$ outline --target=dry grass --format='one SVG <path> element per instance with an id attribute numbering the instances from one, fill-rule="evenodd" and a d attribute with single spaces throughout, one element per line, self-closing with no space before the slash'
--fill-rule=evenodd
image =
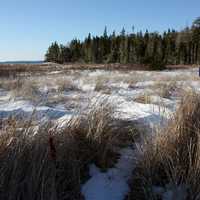
<path id="1" fill-rule="evenodd" d="M 57 79 L 55 84 L 56 84 L 58 88 L 58 92 L 69 91 L 80 90 L 76 84 L 75 84 L 73 80 L 68 79 L 64 78 L 60 78 L 58 79 Z"/>
<path id="2" fill-rule="evenodd" d="M 160 97 L 166 98 L 170 98 L 174 95 L 179 94 L 177 93 L 181 94 L 183 91 L 183 89 L 178 85 L 176 81 L 164 82 L 159 81 L 154 85 L 153 84 L 152 89 L 156 90 L 156 91 Z"/>
<path id="3" fill-rule="evenodd" d="M 129 88 L 135 89 L 139 87 L 136 86 L 137 83 L 145 81 L 145 77 L 143 76 L 142 78 L 142 75 L 138 74 L 134 75 L 133 76 L 128 78 L 126 81 L 129 85 Z"/>
<path id="4" fill-rule="evenodd" d="M 187 187 L 187 195 L 186 199 L 200 199 L 200 96 L 194 93 L 185 97 L 182 101 L 180 106 L 175 115 L 171 120 L 166 128 L 161 130 L 152 140 L 148 139 L 141 148 L 142 157 L 138 164 L 134 173 L 133 190 L 129 198 L 130 199 L 160 199 L 159 195 L 155 195 L 153 192 L 153 186 L 159 186 L 165 188 L 169 184 L 173 185 L 173 189 L 179 186 Z M 175 192 L 174 195 L 178 195 Z"/>
<path id="5" fill-rule="evenodd" d="M 12 98 L 22 98 L 26 100 L 33 100 L 34 102 L 37 101 L 39 102 L 42 96 L 42 94 L 39 89 L 39 84 L 38 80 L 34 80 L 29 78 L 25 78 L 19 77 L 20 78 L 8 79 L 1 79 L 0 83 L 0 87 L 6 91 L 10 92 Z"/>
<path id="6" fill-rule="evenodd" d="M 159 73 L 157 75 L 153 74 L 152 76 L 153 76 L 155 81 L 166 82 L 181 81 L 189 81 L 187 80 L 195 81 L 199 81 L 200 79 L 198 75 L 198 72 L 194 72 L 190 74 L 186 72 L 189 72 L 187 71 L 181 71 L 176 75 L 171 75 L 171 73 L 168 73 L 164 75 L 165 74 Z"/>
<path id="7" fill-rule="evenodd" d="M 6 79 L 1 79 L 0 82 L 0 88 L 1 88 L 8 91 L 14 90 L 18 88 L 22 87 L 24 81 L 22 79 L 18 78 L 10 78 Z"/>
<path id="8" fill-rule="evenodd" d="M 116 120 L 113 117 L 115 113 L 115 106 L 106 98 L 101 98 L 98 100 L 93 102 L 88 105 L 87 112 L 83 112 L 78 118 L 72 121 L 72 126 L 70 125 L 75 133 L 76 137 L 78 137 L 77 141 L 80 141 L 79 146 L 81 150 L 85 152 L 86 160 L 90 159 L 98 166 L 103 169 L 107 169 L 108 167 L 112 167 L 116 160 L 118 155 L 116 149 L 120 144 L 122 137 L 127 137 L 120 132 L 116 132 L 118 128 Z"/>
<path id="9" fill-rule="evenodd" d="M 40 90 L 39 89 L 38 83 L 35 81 L 27 79 L 23 80 L 21 80 L 21 84 L 17 85 L 16 87 L 11 90 L 11 93 L 14 98 L 18 97 L 22 98 L 26 100 L 32 100 L 34 102 L 39 102 L 41 100 L 42 96 L 42 94 Z"/>
<path id="10" fill-rule="evenodd" d="M 109 77 L 107 76 L 98 76 L 95 82 L 96 83 L 95 88 L 94 90 L 99 92 L 100 91 L 106 91 L 104 90 L 108 89 L 108 85 Z"/>
<path id="11" fill-rule="evenodd" d="M 82 199 L 80 192 L 81 185 L 88 177 L 88 165 L 95 162 L 102 169 L 106 169 L 114 164 L 118 158 L 117 149 L 123 139 L 127 138 L 126 133 L 118 131 L 118 123 L 114 120 L 113 115 L 115 112 L 115 107 L 109 103 L 108 99 L 101 99 L 89 105 L 90 111 L 81 113 L 80 117 L 71 120 L 62 131 L 54 126 L 47 126 L 40 127 L 36 134 L 30 127 L 33 123 L 31 121 L 20 123 L 11 118 L 0 132 L 0 199 L 22 199 L 61 200 Z"/>
<path id="12" fill-rule="evenodd" d="M 50 131 L 52 129 L 42 129 L 35 135 L 31 137 L 32 134 L 28 128 L 23 128 L 21 131 L 14 128 L 5 130 L 6 132 L 0 135 L 0 189 L 0 199 L 67 199 L 81 199 L 80 193 L 81 167 L 82 167 L 78 150 L 78 148 L 72 135 L 64 133 L 58 133 L 54 130 Z"/>
<path id="13" fill-rule="evenodd" d="M 146 104 L 151 104 L 152 102 L 151 103 L 151 99 L 150 95 L 146 94 L 143 94 L 139 96 L 134 99 L 134 101 L 139 103 Z"/>

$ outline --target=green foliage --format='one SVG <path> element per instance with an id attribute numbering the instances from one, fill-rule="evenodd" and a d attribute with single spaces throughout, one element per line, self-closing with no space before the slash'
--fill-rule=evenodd
<path id="1" fill-rule="evenodd" d="M 149 62 L 150 64 L 150 68 L 153 70 L 162 70 L 166 69 L 166 63 L 160 58 L 162 57 L 156 56 L 152 58 L 151 58 Z"/>
<path id="2" fill-rule="evenodd" d="M 200 28 L 200 17 L 199 17 L 195 19 L 193 23 L 193 26 L 199 28 Z"/>
<path id="3" fill-rule="evenodd" d="M 144 33 L 141 32 L 135 33 L 133 27 L 133 33 L 127 34 L 124 28 L 122 30 L 119 35 L 114 32 L 110 35 L 108 35 L 107 28 L 106 26 L 102 36 L 92 36 L 90 34 L 82 41 L 74 39 L 67 45 L 58 45 L 57 42 L 52 43 L 46 54 L 46 61 L 62 63 L 73 62 L 98 63 L 117 63 L 126 64 L 130 63 L 137 64 L 143 64 L 150 65 L 154 69 L 163 69 L 165 64 L 200 64 L 200 18 L 197 18 L 191 27 L 186 28 L 181 31 L 170 30 L 166 31 L 162 34 L 155 32 L 148 32 L 148 30 Z"/>
<path id="4" fill-rule="evenodd" d="M 45 56 L 47 61 L 51 61 L 58 62 L 59 64 L 60 58 L 60 48 L 58 44 L 56 43 L 58 42 L 53 42 L 55 43 L 52 43 L 50 47 L 49 47 L 47 52 Z"/>

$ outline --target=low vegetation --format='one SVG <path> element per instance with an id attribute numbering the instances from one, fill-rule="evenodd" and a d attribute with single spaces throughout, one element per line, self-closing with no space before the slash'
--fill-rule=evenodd
<path id="1" fill-rule="evenodd" d="M 102 177 L 108 172 L 116 169 L 118 162 L 122 157 L 120 153 L 125 148 L 132 148 L 137 140 L 139 148 L 139 156 L 134 154 L 132 159 L 137 161 L 135 169 L 133 164 L 130 171 L 134 168 L 132 181 L 130 181 L 131 191 L 127 199 L 160 199 L 170 192 L 178 197 L 180 193 L 189 198 L 198 199 L 200 190 L 198 183 L 200 171 L 199 158 L 200 154 L 199 147 L 199 135 L 200 126 L 199 117 L 200 97 L 191 90 L 186 96 L 186 91 L 193 86 L 183 87 L 190 80 L 196 80 L 190 83 L 197 89 L 199 79 L 193 77 L 193 70 L 189 70 L 185 76 L 181 71 L 180 76 L 176 77 L 177 71 L 172 75 L 168 72 L 155 72 L 111 71 L 80 71 L 70 70 L 65 74 L 51 73 L 46 75 L 16 78 L 2 78 L 0 84 L 2 92 L 1 100 L 2 118 L 7 118 L 12 112 L 17 115 L 1 121 L 0 126 L 0 199 L 64 199 L 85 199 L 81 194 L 82 186 L 91 181 L 95 176 L 90 177 L 89 168 L 90 164 L 95 164 L 100 170 Z M 151 134 L 155 127 L 166 123 L 169 114 L 175 111 L 176 104 L 180 103 L 178 111 L 169 122 L 168 126 L 153 135 L 145 137 L 147 132 Z M 23 119 L 32 114 L 25 111 L 32 112 L 35 104 L 38 109 L 32 115 L 30 121 Z M 7 98 L 13 98 L 8 105 Z M 23 115 L 17 112 L 22 109 Z M 133 109 L 139 116 L 134 115 Z M 24 105 L 28 108 L 23 111 Z M 144 136 L 144 142 L 140 143 Z M 126 183 L 129 177 L 123 181 Z M 4 105 L 9 107 L 4 109 Z M 138 106 L 137 108 L 131 106 Z"/>
<path id="2" fill-rule="evenodd" d="M 134 101 L 139 103 L 146 104 L 151 104 L 151 96 L 148 94 L 143 94 L 139 96 L 135 98 L 134 97 Z"/>
<path id="3" fill-rule="evenodd" d="M 200 114 L 200 95 L 193 93 L 183 98 L 176 113 L 169 122 L 168 126 L 165 128 L 160 130 L 152 139 L 148 138 L 143 144 L 140 149 L 141 157 L 134 172 L 132 183 L 133 185 L 131 194 L 128 199 L 161 199 L 170 192 L 171 197 L 185 199 L 199 199 L 200 191 L 199 183 L 200 165 L 200 148 L 199 150 L 200 142 L 200 122 L 199 118 Z"/>
<path id="4" fill-rule="evenodd" d="M 122 132 L 116 131 L 119 130 L 113 118 L 115 111 L 115 107 L 109 103 L 108 99 L 101 99 L 101 101 L 92 102 L 89 106 L 90 111 L 86 113 L 82 111 L 79 116 L 71 119 L 62 131 L 54 126 L 48 125 L 42 126 L 35 132 L 32 127 L 32 121 L 29 121 L 21 123 L 13 119 L 6 122 L 1 130 L 0 137 L 0 199 L 57 199 L 61 200 L 68 199 L 82 199 L 80 192 L 80 187 L 83 182 L 89 178 L 88 171 L 89 164 L 96 163 L 103 171 L 114 165 L 118 157 L 117 148 L 121 144 L 121 140 L 127 138 L 125 134 L 121 136 Z M 19 124 L 22 126 L 15 126 Z"/>
<path id="5" fill-rule="evenodd" d="M 76 84 L 75 84 L 73 80 L 62 78 L 59 79 L 55 81 L 57 82 L 55 83 L 57 86 L 58 92 L 69 91 L 75 91 L 80 90 Z"/>
<path id="6" fill-rule="evenodd" d="M 181 96 L 181 95 L 184 91 L 184 89 L 180 86 L 178 84 L 175 79 L 170 81 L 158 81 L 152 86 L 153 90 L 155 90 L 160 97 L 166 98 L 170 98 L 174 96 Z"/>

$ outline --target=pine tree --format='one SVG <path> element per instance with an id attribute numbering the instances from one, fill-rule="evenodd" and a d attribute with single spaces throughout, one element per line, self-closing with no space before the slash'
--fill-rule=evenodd
<path id="1" fill-rule="evenodd" d="M 140 64 L 153 65 L 159 67 L 154 63 L 165 64 L 200 64 L 200 16 L 193 23 L 191 27 L 187 27 L 179 32 L 174 30 L 169 29 L 162 34 L 155 32 L 149 32 L 147 29 L 145 33 L 141 32 L 135 33 L 133 28 L 132 34 L 126 34 L 124 27 L 119 35 L 114 32 L 108 36 L 107 27 L 105 27 L 103 34 L 100 36 L 92 37 L 90 33 L 82 43 L 79 39 L 74 39 L 67 45 L 58 45 L 57 41 L 50 45 L 45 56 L 47 61 L 60 63 L 71 62 L 100 63 L 121 63 L 125 64 L 129 63 Z"/>
<path id="2" fill-rule="evenodd" d="M 47 52 L 45 56 L 45 60 L 49 62 L 55 62 L 59 63 L 60 61 L 60 48 L 57 42 L 53 42 L 55 43 L 52 43 L 50 47 L 49 47 Z"/>
<path id="3" fill-rule="evenodd" d="M 61 64 L 62 63 L 66 63 L 71 62 L 72 58 L 72 56 L 70 48 L 66 46 L 62 45 L 60 45 L 60 60 L 59 58 Z"/>

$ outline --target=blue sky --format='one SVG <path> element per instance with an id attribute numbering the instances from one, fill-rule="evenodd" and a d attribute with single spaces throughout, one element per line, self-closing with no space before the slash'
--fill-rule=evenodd
<path id="1" fill-rule="evenodd" d="M 187 25 L 191 25 L 192 21 L 198 16 L 200 16 L 199 7 L 200 9 L 200 0 L 135 0 L 94 0 L 1 0 L 0 5 L 0 61 L 19 60 L 39 60 L 43 59 L 46 50 L 52 41 L 57 41 L 60 43 L 66 43 L 76 37 L 82 39 L 87 36 L 90 31 L 92 35 L 101 34 L 103 31 L 106 24 L 109 32 L 114 30 L 119 31 L 124 27 L 129 32 L 131 32 L 131 27 L 134 25 L 136 31 L 148 29 L 152 31 L 159 31 L 161 32 L 170 28 L 174 28 L 179 30 Z"/>

